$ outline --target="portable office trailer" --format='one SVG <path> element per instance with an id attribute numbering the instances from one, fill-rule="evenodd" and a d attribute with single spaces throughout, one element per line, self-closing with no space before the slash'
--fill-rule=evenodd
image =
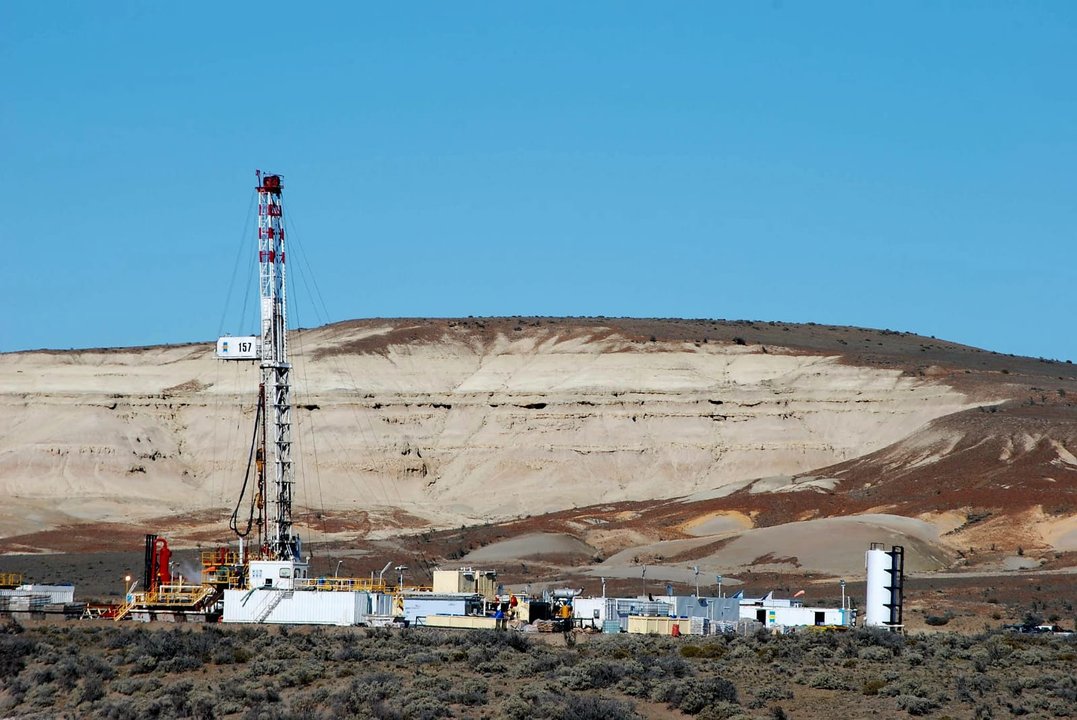
<path id="1" fill-rule="evenodd" d="M 837 608 L 794 606 L 759 606 L 741 605 L 740 610 L 740 619 L 758 621 L 767 627 L 826 626 L 849 626 L 853 624 L 854 611 Z"/>

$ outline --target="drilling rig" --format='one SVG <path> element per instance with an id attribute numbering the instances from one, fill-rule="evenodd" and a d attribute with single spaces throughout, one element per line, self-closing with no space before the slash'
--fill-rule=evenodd
<path id="1" fill-rule="evenodd" d="M 293 527 L 292 508 L 295 473 L 292 449 L 291 365 L 288 361 L 285 232 L 283 206 L 283 185 L 281 175 L 258 173 L 258 254 L 261 331 L 260 336 L 222 337 L 217 341 L 216 356 L 222 360 L 259 362 L 260 378 L 255 428 L 243 490 L 231 523 L 232 530 L 248 545 L 248 554 L 240 553 L 244 558 L 249 557 L 247 583 L 250 588 L 292 589 L 294 580 L 308 578 L 308 561 L 303 558 L 301 542 Z M 250 496 L 250 514 L 243 528 L 239 518 L 240 506 L 252 478 L 253 486 Z M 256 539 L 247 539 L 256 527 Z"/>

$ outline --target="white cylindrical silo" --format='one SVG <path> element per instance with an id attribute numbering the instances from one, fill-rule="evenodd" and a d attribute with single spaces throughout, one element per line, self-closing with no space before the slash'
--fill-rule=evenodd
<path id="1" fill-rule="evenodd" d="M 892 588 L 893 556 L 880 545 L 873 544 L 866 554 L 865 560 L 867 573 L 864 618 L 864 626 L 890 626 L 892 620 L 891 607 L 893 600 Z"/>

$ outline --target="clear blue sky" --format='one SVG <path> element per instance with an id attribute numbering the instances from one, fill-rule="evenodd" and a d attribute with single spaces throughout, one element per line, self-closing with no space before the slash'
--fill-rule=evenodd
<path id="1" fill-rule="evenodd" d="M 1005 352 L 1077 360 L 1077 2 L 1014 2 L 466 3 L 9 2 L 0 5 L 0 350 L 130 345 L 215 339 L 218 331 L 252 331 L 240 316 L 255 253 L 248 222 L 256 167 L 284 174 L 296 315 L 300 325 L 370 316 L 611 315 L 741 318 L 845 324 L 913 331 Z M 312 268 L 325 308 L 312 300 L 298 269 Z"/>

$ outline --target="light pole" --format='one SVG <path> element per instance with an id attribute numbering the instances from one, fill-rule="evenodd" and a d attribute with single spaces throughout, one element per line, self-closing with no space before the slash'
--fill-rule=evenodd
<path id="1" fill-rule="evenodd" d="M 343 560 L 338 560 L 335 570 L 334 574 L 334 578 L 339 578 L 339 571 Z"/>
<path id="2" fill-rule="evenodd" d="M 606 597 L 606 578 L 601 576 L 600 581 L 601 579 L 602 593 L 602 598 L 605 599 Z"/>
<path id="3" fill-rule="evenodd" d="M 693 566 L 693 569 L 695 577 L 695 594 L 698 599 L 699 596 L 699 577 L 700 571 L 698 566 Z"/>
<path id="4" fill-rule="evenodd" d="M 123 596 L 125 603 L 129 593 L 129 589 L 131 578 L 129 574 L 124 576 L 124 589 Z"/>
<path id="5" fill-rule="evenodd" d="M 841 608 L 843 611 L 843 616 L 846 607 L 846 603 L 845 592 L 846 582 L 844 579 L 840 579 L 839 584 L 841 591 Z"/>
<path id="6" fill-rule="evenodd" d="M 716 580 L 718 592 L 718 597 L 721 598 L 722 596 L 722 579 L 723 579 L 721 575 L 716 575 Z"/>
<path id="7" fill-rule="evenodd" d="M 643 564 L 642 569 L 641 577 L 643 590 L 641 597 L 645 598 L 647 596 L 646 587 L 646 580 L 645 582 L 647 566 Z"/>
<path id="8" fill-rule="evenodd" d="M 398 571 L 398 590 L 402 590 L 403 586 L 403 577 L 404 571 L 409 568 L 405 565 L 397 565 L 394 569 Z"/>

